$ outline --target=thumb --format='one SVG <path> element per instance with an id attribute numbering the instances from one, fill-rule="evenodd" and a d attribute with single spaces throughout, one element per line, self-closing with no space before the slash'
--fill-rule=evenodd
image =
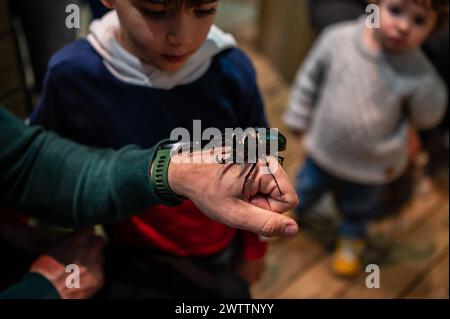
<path id="1" fill-rule="evenodd" d="M 245 202 L 241 202 L 235 211 L 236 213 L 233 219 L 236 227 L 242 229 L 267 237 L 272 237 L 276 236 L 285 237 L 292 236 L 298 233 L 299 229 L 298 224 L 291 218 L 281 214 L 267 210 L 261 208 Z"/>

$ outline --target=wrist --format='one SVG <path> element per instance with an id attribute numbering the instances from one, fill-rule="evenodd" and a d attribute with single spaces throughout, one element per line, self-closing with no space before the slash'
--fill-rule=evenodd
<path id="1" fill-rule="evenodd" d="M 65 284 L 65 274 L 66 274 L 64 265 L 63 265 L 52 257 L 47 255 L 42 255 L 34 262 L 28 273 L 37 274 L 46 279 L 54 288 L 58 293 L 61 299 L 67 299 L 67 288 Z"/>
<path id="2" fill-rule="evenodd" d="M 158 146 L 153 159 L 150 172 L 150 177 L 152 185 L 154 188 L 157 195 L 169 206 L 175 206 L 180 204 L 186 199 L 180 195 L 178 186 L 176 187 L 174 192 L 173 186 L 176 186 L 180 184 L 180 178 L 183 174 L 179 174 L 177 167 L 171 161 L 172 154 L 171 149 L 170 142 L 164 141 Z"/>
<path id="3" fill-rule="evenodd" d="M 183 191 L 182 187 L 183 183 L 182 180 L 183 174 L 179 171 L 183 171 L 180 165 L 184 165 L 174 161 L 171 158 L 168 169 L 168 181 L 171 188 L 174 193 L 180 196 L 183 196 L 184 191 Z"/>

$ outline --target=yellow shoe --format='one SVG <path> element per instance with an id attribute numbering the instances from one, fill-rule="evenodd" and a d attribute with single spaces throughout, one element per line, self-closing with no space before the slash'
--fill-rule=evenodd
<path id="1" fill-rule="evenodd" d="M 363 240 L 359 239 L 355 240 L 345 239 L 341 239 L 338 244 L 336 251 L 334 253 L 332 261 L 332 266 L 333 270 L 337 275 L 345 277 L 351 277 L 355 276 L 360 273 L 361 267 L 361 259 L 362 255 L 365 245 Z"/>

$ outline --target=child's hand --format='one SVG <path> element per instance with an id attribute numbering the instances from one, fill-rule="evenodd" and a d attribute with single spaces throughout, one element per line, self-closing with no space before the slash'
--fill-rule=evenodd
<path id="1" fill-rule="evenodd" d="M 237 271 L 241 278 L 243 278 L 250 286 L 254 284 L 260 280 L 264 273 L 266 266 L 264 257 L 259 259 L 253 260 L 244 260 L 240 266 L 239 266 Z"/>
<path id="2" fill-rule="evenodd" d="M 105 243 L 103 239 L 95 235 L 92 228 L 90 230 L 78 232 L 70 236 L 63 242 L 53 247 L 47 252 L 39 257 L 31 266 L 30 272 L 37 273 L 41 275 L 51 282 L 58 292 L 62 299 L 82 299 L 89 298 L 103 286 L 104 279 L 103 268 L 103 258 L 101 252 Z M 79 288 L 71 288 L 67 286 L 66 281 L 70 273 L 66 272 L 66 266 L 73 263 L 79 267 L 79 274 L 80 284 Z"/>
<path id="3" fill-rule="evenodd" d="M 417 131 L 411 128 L 409 131 L 408 142 L 408 146 L 409 160 L 414 161 L 415 159 L 420 153 L 422 149 L 421 141 Z"/>

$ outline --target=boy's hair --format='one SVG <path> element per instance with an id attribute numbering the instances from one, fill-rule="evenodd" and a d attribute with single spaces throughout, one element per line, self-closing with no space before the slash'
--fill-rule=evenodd
<path id="1" fill-rule="evenodd" d="M 179 8 L 183 6 L 184 5 L 188 7 L 199 6 L 209 1 L 207 0 L 159 0 L 160 3 L 167 6 L 172 5 L 173 5 L 177 8 Z"/>
<path id="2" fill-rule="evenodd" d="M 449 11 L 449 0 L 410 0 L 408 1 L 413 1 L 418 4 L 428 9 L 434 10 L 438 15 L 437 24 L 436 22 L 435 30 L 440 28 L 448 23 Z M 367 2 L 371 3 L 378 4 L 384 0 L 370 0 Z"/>

